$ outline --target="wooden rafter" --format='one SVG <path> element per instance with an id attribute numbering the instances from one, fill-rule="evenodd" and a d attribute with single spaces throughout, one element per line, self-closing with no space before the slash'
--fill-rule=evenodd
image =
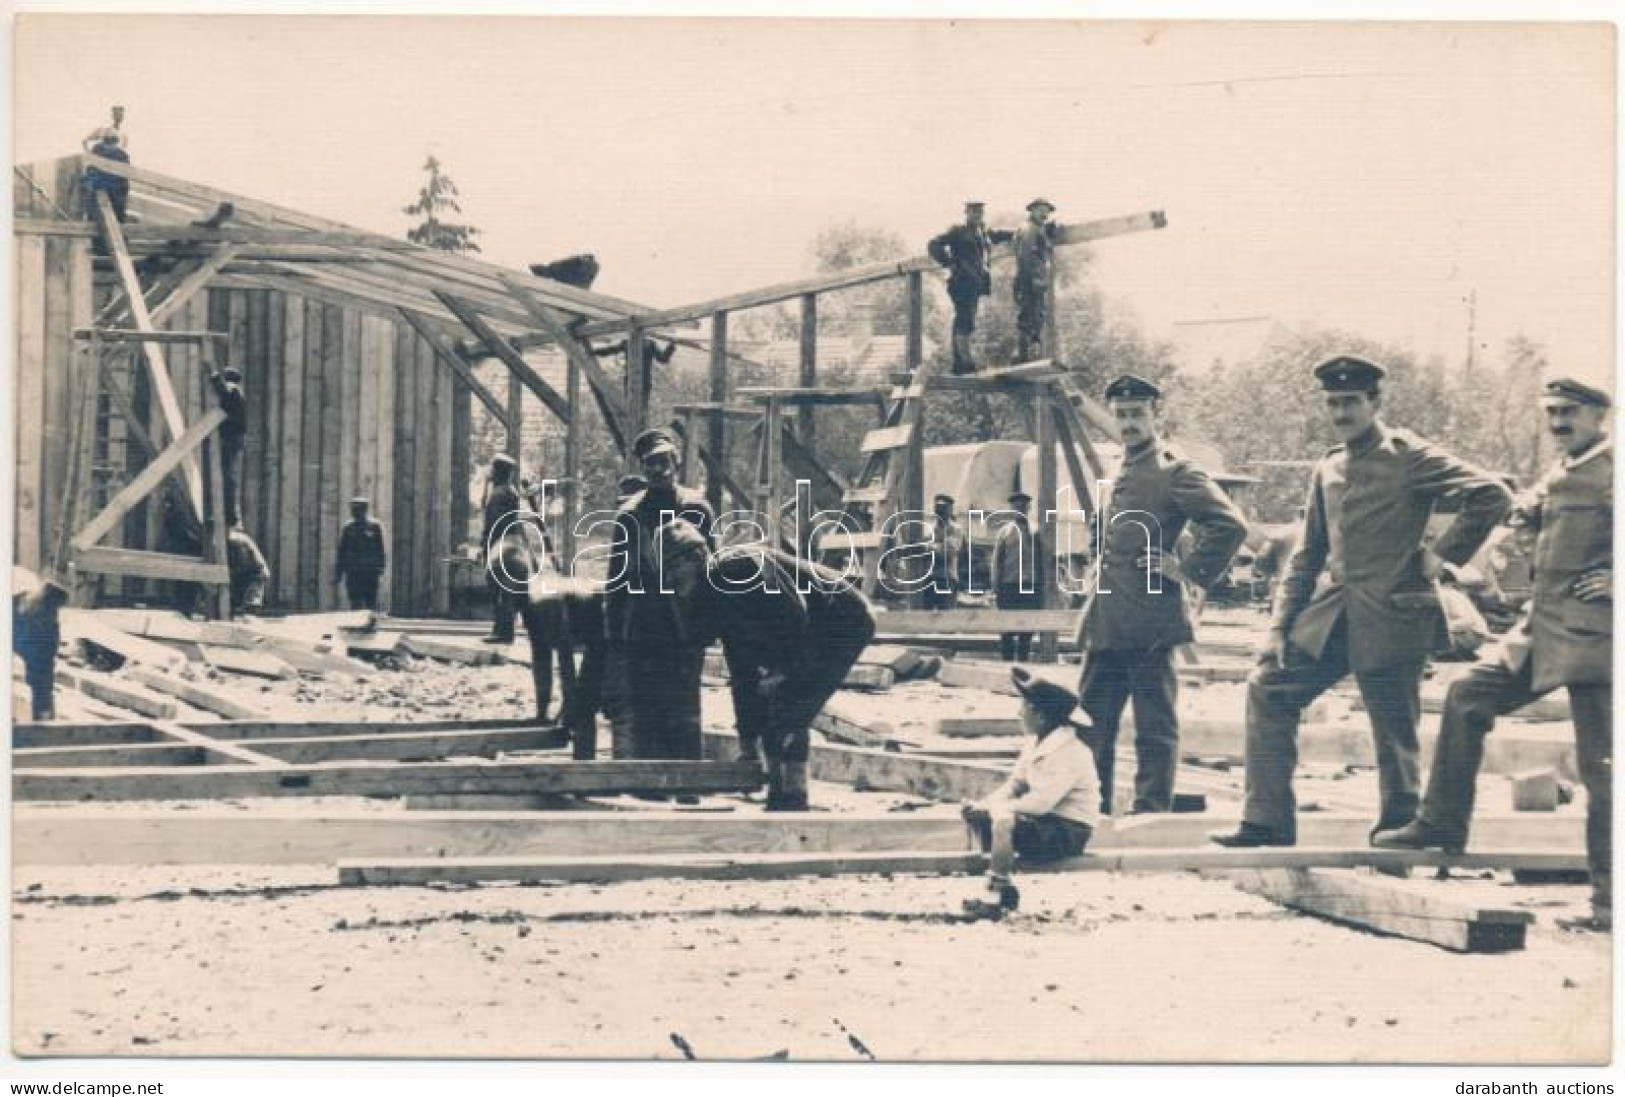
<path id="1" fill-rule="evenodd" d="M 122 230 L 105 192 L 98 192 L 96 196 L 98 214 L 105 239 L 114 259 L 134 323 L 140 331 L 154 331 L 154 325 L 146 306 L 144 295 L 123 239 Z M 184 419 L 170 379 L 162 350 L 156 343 L 141 343 L 141 349 L 148 366 L 153 391 L 157 396 L 161 412 L 171 438 L 180 440 L 186 433 Z M 187 486 L 187 498 L 199 520 L 203 519 L 203 490 L 201 472 L 196 460 L 188 449 L 182 456 L 183 475 Z"/>
<path id="2" fill-rule="evenodd" d="M 76 550 L 84 550 L 95 544 L 162 482 L 171 470 L 191 456 L 203 442 L 225 419 L 225 412 L 217 407 L 209 410 L 120 490 L 101 512 L 73 536 L 71 543 Z"/>
<path id="3" fill-rule="evenodd" d="M 449 293 L 437 290 L 434 295 L 479 339 L 496 352 L 497 357 L 563 422 L 568 423 L 571 418 L 571 410 L 563 397 L 524 360 L 475 308 L 468 303 Z"/>
<path id="4" fill-rule="evenodd" d="M 506 280 L 512 295 L 529 314 L 533 322 L 561 348 L 587 381 L 618 449 L 625 455 L 629 443 L 625 423 L 625 411 L 620 394 L 599 365 L 590 348 L 571 334 L 560 320 L 532 296 L 528 288 L 515 278 Z"/>
<path id="5" fill-rule="evenodd" d="M 399 313 L 434 350 L 438 358 L 462 380 L 487 409 L 506 429 L 510 429 L 506 408 L 477 377 L 468 363 L 463 360 L 446 336 L 435 328 L 428 318 L 409 309 L 401 308 Z"/>

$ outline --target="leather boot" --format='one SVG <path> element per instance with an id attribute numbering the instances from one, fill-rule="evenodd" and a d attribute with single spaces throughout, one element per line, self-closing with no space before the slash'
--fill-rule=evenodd
<path id="1" fill-rule="evenodd" d="M 1227 848 L 1253 848 L 1271 846 L 1295 846 L 1295 827 L 1290 827 L 1284 831 L 1244 821 L 1235 831 L 1226 833 L 1218 832 L 1208 835 L 1211 842 Z"/>
<path id="2" fill-rule="evenodd" d="M 781 785 L 782 790 L 779 810 L 788 811 L 809 811 L 806 762 L 799 763 L 785 763 L 782 768 Z"/>
<path id="3" fill-rule="evenodd" d="M 1466 836 L 1463 832 L 1439 827 L 1419 817 L 1400 827 L 1379 830 L 1372 835 L 1370 843 L 1374 848 L 1408 850 L 1438 849 L 1453 855 L 1461 854 L 1465 848 Z"/>

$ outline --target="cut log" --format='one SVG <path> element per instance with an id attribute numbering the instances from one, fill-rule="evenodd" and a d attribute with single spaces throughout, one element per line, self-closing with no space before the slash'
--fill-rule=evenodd
<path id="1" fill-rule="evenodd" d="M 280 658 L 266 651 L 253 651 L 240 648 L 218 647 L 210 645 L 200 645 L 200 651 L 205 662 L 214 669 L 222 672 L 271 679 L 285 679 L 295 677 L 295 671 Z"/>

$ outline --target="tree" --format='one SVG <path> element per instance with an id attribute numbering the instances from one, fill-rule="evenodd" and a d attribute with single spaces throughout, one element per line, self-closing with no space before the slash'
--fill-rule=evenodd
<path id="1" fill-rule="evenodd" d="M 422 169 L 429 175 L 415 202 L 401 210 L 407 215 L 421 220 L 407 231 L 407 239 L 415 243 L 453 253 L 478 253 L 481 249 L 472 237 L 479 234 L 480 229 L 440 219 L 447 213 L 462 214 L 458 189 L 450 177 L 442 173 L 439 161 L 431 154 Z"/>

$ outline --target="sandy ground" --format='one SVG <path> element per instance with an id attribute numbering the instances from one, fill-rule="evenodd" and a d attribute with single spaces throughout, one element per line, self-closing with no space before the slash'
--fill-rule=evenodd
<path id="1" fill-rule="evenodd" d="M 662 881 L 599 886 L 344 889 L 329 865 L 304 868 L 19 868 L 13 880 L 13 1046 L 18 1055 L 550 1057 L 945 1060 L 1420 1062 L 1598 1062 L 1610 1052 L 1610 950 L 1607 938 L 1557 931 L 1552 919 L 1584 909 L 1583 887 L 1512 888 L 1504 876 L 1436 884 L 1494 905 L 1528 908 L 1539 918 L 1524 952 L 1475 957 L 1317 921 L 1198 876 L 1035 876 L 1022 881 L 1023 909 L 1001 924 L 963 922 L 958 906 L 980 886 L 967 878 L 876 877 L 753 883 Z M 530 672 L 523 666 L 464 668 L 411 659 L 360 681 L 232 682 L 278 718 L 391 722 L 529 714 Z M 938 716 L 1014 716 L 1014 698 L 920 682 L 879 695 L 843 694 L 843 707 L 882 719 L 923 747 L 949 745 L 930 730 Z M 1305 810 L 1375 803 L 1371 770 L 1304 766 L 1298 788 Z M 814 803 L 830 811 L 924 806 L 905 794 L 866 793 L 815 783 Z M 1204 777 L 1212 810 L 1227 811 L 1242 787 L 1240 767 Z M 1205 711 L 1239 709 L 1241 686 L 1211 684 L 1185 694 Z M 726 689 L 706 689 L 707 726 L 732 725 Z M 1487 776 L 1480 792 L 1485 810 L 1504 807 L 1506 781 Z M 759 811 L 743 797 L 707 797 L 697 810 Z M 129 811 L 186 810 L 186 805 L 129 804 Z M 1346 700 L 1330 697 L 1328 717 L 1344 719 Z M 343 801 L 391 812 L 398 803 Z M 648 807 L 617 797 L 612 807 Z"/>
<path id="2" fill-rule="evenodd" d="M 1318 922 L 1196 876 L 1027 878 L 1022 910 L 1001 924 L 959 922 L 956 908 L 979 885 L 970 879 L 867 877 L 817 881 L 734 883 L 672 881 L 604 886 L 345 889 L 333 887 L 331 870 L 25 870 L 14 894 L 14 1048 L 18 1054 L 667 1058 L 754 1058 L 783 1053 L 793 1060 L 1124 1060 L 1597 1062 L 1608 1055 L 1611 993 L 1607 939 L 1537 928 L 1521 953 L 1472 957 Z M 1572 905 L 1582 888 L 1500 889 L 1507 895 Z"/>

